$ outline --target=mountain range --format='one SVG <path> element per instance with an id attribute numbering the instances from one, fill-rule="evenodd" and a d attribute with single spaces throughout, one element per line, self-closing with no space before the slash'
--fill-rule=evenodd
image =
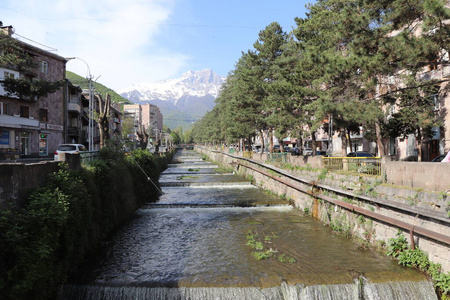
<path id="1" fill-rule="evenodd" d="M 190 124 L 203 117 L 206 112 L 211 110 L 215 106 L 215 101 L 220 91 L 221 86 L 226 79 L 219 76 L 210 69 L 205 69 L 198 71 L 186 71 L 180 78 L 158 81 L 150 83 L 139 83 L 119 91 L 120 95 L 125 98 L 136 104 L 153 104 L 159 106 L 164 118 L 164 124 L 172 129 L 179 127 L 188 128 Z"/>

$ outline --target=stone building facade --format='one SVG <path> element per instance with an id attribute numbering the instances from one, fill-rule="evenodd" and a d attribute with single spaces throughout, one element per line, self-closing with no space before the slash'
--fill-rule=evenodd
<path id="1" fill-rule="evenodd" d="M 45 97 L 41 97 L 33 99 L 20 98 L 13 96 L 8 96 L 2 85 L 0 85 L 0 152 L 2 156 L 51 156 L 56 149 L 64 140 L 64 88 L 62 87 L 55 92 Z M 34 62 L 37 66 L 36 70 L 31 70 L 27 75 L 41 80 L 58 81 L 62 81 L 65 77 L 65 73 L 66 59 L 53 53 L 46 51 L 23 42 L 19 41 L 19 44 L 27 54 L 31 56 Z M 10 77 L 18 78 L 25 75 L 14 69 L 0 68 L 0 80 Z M 12 26 L 1 26 L 0 38 L 5 38 L 12 35 Z"/>

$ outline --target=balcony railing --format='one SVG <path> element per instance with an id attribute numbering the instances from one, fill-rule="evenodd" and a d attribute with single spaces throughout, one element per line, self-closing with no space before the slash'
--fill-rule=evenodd
<path id="1" fill-rule="evenodd" d="M 77 103 L 69 102 L 68 105 L 68 111 L 75 111 L 80 113 L 81 111 L 81 107 L 79 103 Z"/>
<path id="2" fill-rule="evenodd" d="M 68 135 L 71 136 L 78 136 L 79 134 L 79 129 L 78 127 L 70 126 L 68 128 Z"/>
<path id="3" fill-rule="evenodd" d="M 21 117 L 19 116 L 1 115 L 0 121 L 0 125 L 7 127 L 11 127 L 23 126 L 34 127 L 39 128 L 39 121 L 34 119 L 26 118 Z"/>

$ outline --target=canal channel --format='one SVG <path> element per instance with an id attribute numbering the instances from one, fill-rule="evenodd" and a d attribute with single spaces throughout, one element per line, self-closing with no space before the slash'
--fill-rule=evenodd
<path id="1" fill-rule="evenodd" d="M 197 152 L 184 150 L 178 152 L 169 168 L 162 173 L 159 182 L 163 193 L 157 202 L 146 204 L 137 211 L 132 219 L 111 238 L 100 251 L 86 263 L 81 274 L 64 286 L 60 294 L 60 299 L 256 299 L 437 299 L 432 283 L 423 275 L 411 269 L 399 266 L 397 262 L 376 251 L 360 248 L 357 244 L 342 236 L 333 234 L 330 228 L 289 205 L 286 200 L 274 196 L 259 189 L 243 178 L 206 160 Z"/>

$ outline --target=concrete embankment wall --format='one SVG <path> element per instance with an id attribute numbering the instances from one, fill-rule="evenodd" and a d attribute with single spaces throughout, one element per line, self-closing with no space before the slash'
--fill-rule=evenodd
<path id="1" fill-rule="evenodd" d="M 44 162 L 30 164 L 18 163 L 4 163 L 0 164 L 0 207 L 10 202 L 11 202 L 17 206 L 22 206 L 26 203 L 28 195 L 31 191 L 45 183 L 49 175 L 57 171 L 59 162 L 51 161 Z"/>
<path id="2" fill-rule="evenodd" d="M 423 189 L 430 191 L 440 192 L 442 193 L 450 191 L 450 171 L 450 163 L 414 162 L 387 161 L 383 163 L 383 169 L 386 178 L 386 182 L 393 185 Z"/>
<path id="3" fill-rule="evenodd" d="M 284 197 L 296 207 L 308 213 L 331 227 L 335 230 L 347 235 L 352 235 L 370 243 L 382 245 L 387 243 L 390 238 L 395 238 L 400 229 L 409 242 L 417 246 L 428 254 L 430 261 L 441 264 L 445 272 L 450 271 L 450 219 L 447 215 L 447 200 L 440 194 L 417 191 L 381 184 L 381 179 L 374 177 L 342 175 L 313 171 L 301 170 L 294 174 L 260 162 L 225 153 L 204 148 L 196 148 L 196 150 L 206 155 L 212 160 L 226 166 L 233 166 L 238 173 L 252 179 L 255 185 Z"/>

